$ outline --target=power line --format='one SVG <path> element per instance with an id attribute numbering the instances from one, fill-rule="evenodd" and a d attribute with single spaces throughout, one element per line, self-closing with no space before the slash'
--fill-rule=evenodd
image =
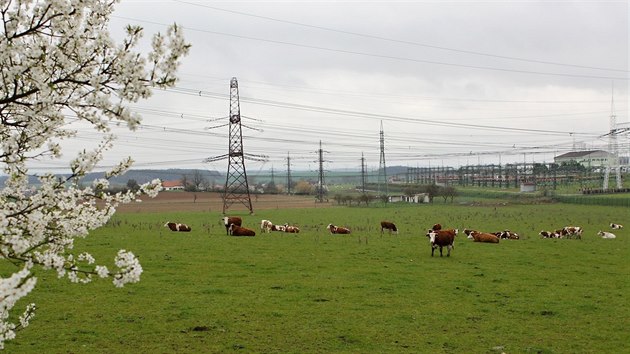
<path id="1" fill-rule="evenodd" d="M 201 7 L 213 10 L 236 14 L 251 17 L 309 28 L 367 38 L 390 42 L 410 45 L 466 54 L 510 60 L 533 63 L 560 66 L 571 67 L 585 69 L 590 69 L 628 73 L 628 70 L 620 69 L 598 67 L 572 64 L 532 59 L 487 53 L 476 51 L 459 49 L 416 42 L 397 39 L 374 35 L 343 30 L 323 26 L 307 24 L 299 22 L 292 21 L 238 11 L 225 9 L 205 4 L 201 4 L 178 0 L 172 0 L 175 2 Z"/>
<path id="2" fill-rule="evenodd" d="M 230 37 L 275 44 L 318 50 L 323 51 L 340 53 L 359 56 L 370 57 L 400 61 L 464 68 L 505 72 L 510 72 L 522 74 L 528 74 L 578 78 L 597 79 L 628 81 L 629 77 L 618 77 L 561 73 L 510 69 L 494 67 L 436 61 L 420 59 L 401 57 L 389 55 L 370 53 L 349 50 L 324 47 L 299 43 L 254 37 L 223 32 L 198 29 L 189 27 L 181 26 L 183 28 L 191 31 L 210 34 Z M 167 24 L 151 21 L 118 16 L 111 16 L 117 18 L 160 26 L 168 26 Z"/>

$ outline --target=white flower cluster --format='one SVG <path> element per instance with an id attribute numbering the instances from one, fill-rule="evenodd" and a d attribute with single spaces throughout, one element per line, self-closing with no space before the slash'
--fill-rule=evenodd
<path id="1" fill-rule="evenodd" d="M 115 265 L 121 270 L 113 276 L 113 284 L 117 287 L 123 287 L 125 284 L 130 283 L 138 282 L 140 280 L 140 276 L 143 270 L 138 260 L 133 253 L 120 249 L 115 259 Z"/>
<path id="2" fill-rule="evenodd" d="M 30 274 L 30 270 L 34 264 L 27 262 L 21 270 L 15 273 L 10 278 L 0 278 L 0 349 L 4 348 L 4 342 L 14 338 L 16 328 L 15 324 L 8 322 L 9 313 L 17 301 L 28 294 L 34 287 L 37 279 Z M 34 309 L 34 304 L 30 304 L 20 318 L 20 323 L 22 327 L 26 327 L 33 315 Z"/>
<path id="3" fill-rule="evenodd" d="M 25 296 L 34 288 L 36 280 L 31 274 L 31 268 L 36 266 L 56 271 L 59 277 L 66 277 L 72 282 L 88 283 L 94 275 L 102 278 L 111 277 L 117 287 L 138 281 L 143 268 L 131 252 L 120 251 L 114 261 L 120 272 L 110 272 L 106 266 L 96 264 L 96 260 L 87 252 L 74 252 L 74 240 L 105 224 L 114 213 L 118 205 L 138 200 L 141 194 L 157 195 L 162 186 L 158 180 L 142 185 L 139 191 L 113 194 L 107 193 L 110 178 L 122 174 L 132 166 L 131 158 L 126 159 L 106 173 L 105 177 L 84 188 L 79 185 L 80 178 L 94 169 L 114 143 L 115 137 L 109 134 L 111 124 L 124 123 L 132 130 L 140 123 L 140 117 L 128 108 L 128 104 L 150 96 L 152 87 L 170 87 L 176 82 L 175 72 L 181 59 L 189 50 L 179 27 L 173 26 L 164 34 L 154 35 L 151 52 L 143 55 L 137 51 L 142 37 L 142 28 L 128 26 L 127 35 L 121 44 L 114 44 L 107 30 L 117 0 L 1 0 L 3 33 L 0 37 L 0 76 L 11 79 L 0 81 L 0 169 L 9 177 L 0 191 L 0 260 L 23 266 L 21 270 L 6 278 L 0 276 L 0 348 L 15 335 L 16 330 L 27 325 L 34 314 L 35 306 L 29 306 L 20 317 L 17 325 L 9 320 L 12 309 L 18 299 Z M 80 152 L 70 164 L 71 175 L 63 179 L 48 173 L 39 177 L 40 184 L 36 190 L 28 184 L 28 162 L 33 159 L 57 159 L 62 154 L 58 140 L 72 138 L 77 133 L 67 128 L 67 119 L 77 119 L 89 123 L 97 131 L 106 134 L 98 148 Z"/>

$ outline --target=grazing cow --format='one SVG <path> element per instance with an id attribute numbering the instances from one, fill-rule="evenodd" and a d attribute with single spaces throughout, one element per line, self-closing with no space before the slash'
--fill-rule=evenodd
<path id="1" fill-rule="evenodd" d="M 327 228 L 331 234 L 350 234 L 351 232 L 351 230 L 347 228 L 343 227 L 339 227 L 332 224 L 328 224 Z"/>
<path id="2" fill-rule="evenodd" d="M 426 234 L 430 241 L 431 248 L 432 250 L 431 255 L 433 258 L 435 249 L 439 247 L 440 251 L 440 256 L 443 257 L 443 247 L 447 247 L 447 257 L 450 257 L 451 250 L 454 248 L 454 240 L 458 230 L 432 230 Z"/>
<path id="3" fill-rule="evenodd" d="M 393 231 L 394 232 L 397 234 L 398 234 L 398 230 L 395 224 L 391 222 L 387 221 L 381 221 L 380 226 L 381 224 L 381 234 L 383 234 L 385 229 L 389 230 L 390 235 Z"/>
<path id="4" fill-rule="evenodd" d="M 261 232 L 270 233 L 272 230 L 274 225 L 273 225 L 271 221 L 267 220 L 263 220 L 262 219 L 260 229 L 261 227 Z"/>
<path id="5" fill-rule="evenodd" d="M 227 216 L 223 218 L 223 219 L 226 230 L 226 234 L 230 235 L 229 234 L 229 231 L 230 225 L 235 224 L 233 225 L 240 226 L 242 225 L 242 219 L 239 217 L 229 217 Z"/>
<path id="6" fill-rule="evenodd" d="M 623 227 L 623 225 L 614 223 L 611 223 L 610 226 L 612 229 L 622 229 Z"/>
<path id="7" fill-rule="evenodd" d="M 239 226 L 235 224 L 231 224 L 228 229 L 229 233 L 229 235 L 234 236 L 255 236 L 255 232 L 253 230 L 242 227 Z"/>
<path id="8" fill-rule="evenodd" d="M 180 223 L 176 223 L 168 221 L 164 226 L 169 228 L 172 231 L 186 232 L 190 232 L 191 231 L 191 227 L 185 224 Z"/>
<path id="9" fill-rule="evenodd" d="M 273 225 L 272 227 L 272 231 L 286 232 L 286 227 L 283 225 Z"/>
<path id="10" fill-rule="evenodd" d="M 603 231 L 599 230 L 601 231 L 598 231 L 597 235 L 600 236 L 604 239 L 615 239 L 616 237 L 616 235 L 612 233 Z"/>
<path id="11" fill-rule="evenodd" d="M 563 234 L 568 238 L 576 238 L 581 239 L 582 231 L 583 231 L 581 227 L 577 226 L 567 226 L 563 228 L 563 229 L 565 233 Z"/>
<path id="12" fill-rule="evenodd" d="M 300 229 L 298 227 L 285 224 L 284 227 L 286 233 L 299 233 L 300 231 Z"/>
<path id="13" fill-rule="evenodd" d="M 432 228 L 433 231 L 441 230 L 442 228 L 441 224 L 437 223 L 438 224 L 434 224 Z"/>
<path id="14" fill-rule="evenodd" d="M 500 239 L 496 235 L 489 233 L 485 233 L 476 231 L 472 231 L 468 237 L 469 239 L 473 239 L 474 242 L 495 243 L 499 243 Z"/>

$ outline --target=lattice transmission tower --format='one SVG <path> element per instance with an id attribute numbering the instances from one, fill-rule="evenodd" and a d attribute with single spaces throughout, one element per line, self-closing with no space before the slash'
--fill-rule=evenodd
<path id="1" fill-rule="evenodd" d="M 388 195 L 387 177 L 385 157 L 384 137 L 383 124 L 381 120 L 380 133 L 380 158 L 378 176 L 378 191 L 379 195 Z"/>
<path id="2" fill-rule="evenodd" d="M 619 132 L 617 128 L 616 116 L 614 112 L 614 88 L 613 90 L 613 96 L 611 100 L 611 113 L 609 122 L 610 126 L 610 131 L 608 134 L 608 151 L 612 156 L 608 160 L 608 165 L 606 166 L 603 183 L 603 189 L 606 190 L 609 188 L 609 180 L 611 172 L 614 170 L 616 179 L 616 189 L 622 189 L 621 172 L 621 166 L 620 166 L 617 136 Z"/>
<path id="3" fill-rule="evenodd" d="M 206 162 L 218 161 L 227 158 L 228 164 L 226 179 L 223 196 L 223 215 L 233 204 L 243 204 L 253 215 L 253 210 L 245 165 L 245 159 L 246 155 L 243 148 L 242 130 L 240 109 L 238 83 L 237 78 L 233 77 L 230 82 L 230 104 L 229 127 L 229 145 L 228 154 L 206 159 Z"/>
<path id="4" fill-rule="evenodd" d="M 322 144 L 321 139 L 319 143 L 318 155 L 318 159 L 319 171 L 318 175 L 317 194 L 317 202 L 321 203 L 324 202 L 324 195 L 326 192 L 326 187 L 324 179 L 324 162 L 323 155 L 325 151 L 322 148 Z"/>

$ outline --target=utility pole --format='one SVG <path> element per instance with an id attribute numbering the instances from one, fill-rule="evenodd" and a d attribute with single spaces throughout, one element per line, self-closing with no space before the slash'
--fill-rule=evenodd
<path id="1" fill-rule="evenodd" d="M 365 194 L 366 182 L 366 170 L 365 159 L 363 154 L 362 152 L 361 163 L 361 179 L 362 193 Z"/>
<path id="2" fill-rule="evenodd" d="M 291 166 L 289 153 L 287 153 L 287 194 L 291 195 L 291 182 L 292 184 L 291 177 Z"/>
<path id="3" fill-rule="evenodd" d="M 318 160 L 319 164 L 319 175 L 317 189 L 317 201 L 321 204 L 324 200 L 324 188 L 325 184 L 324 180 L 323 157 L 323 152 L 321 140 L 320 140 L 318 154 L 319 158 Z"/>
<path id="4" fill-rule="evenodd" d="M 385 157 L 384 138 L 383 124 L 381 120 L 380 135 L 380 157 L 379 168 L 378 187 L 378 191 L 379 195 L 388 195 L 387 177 Z"/>

